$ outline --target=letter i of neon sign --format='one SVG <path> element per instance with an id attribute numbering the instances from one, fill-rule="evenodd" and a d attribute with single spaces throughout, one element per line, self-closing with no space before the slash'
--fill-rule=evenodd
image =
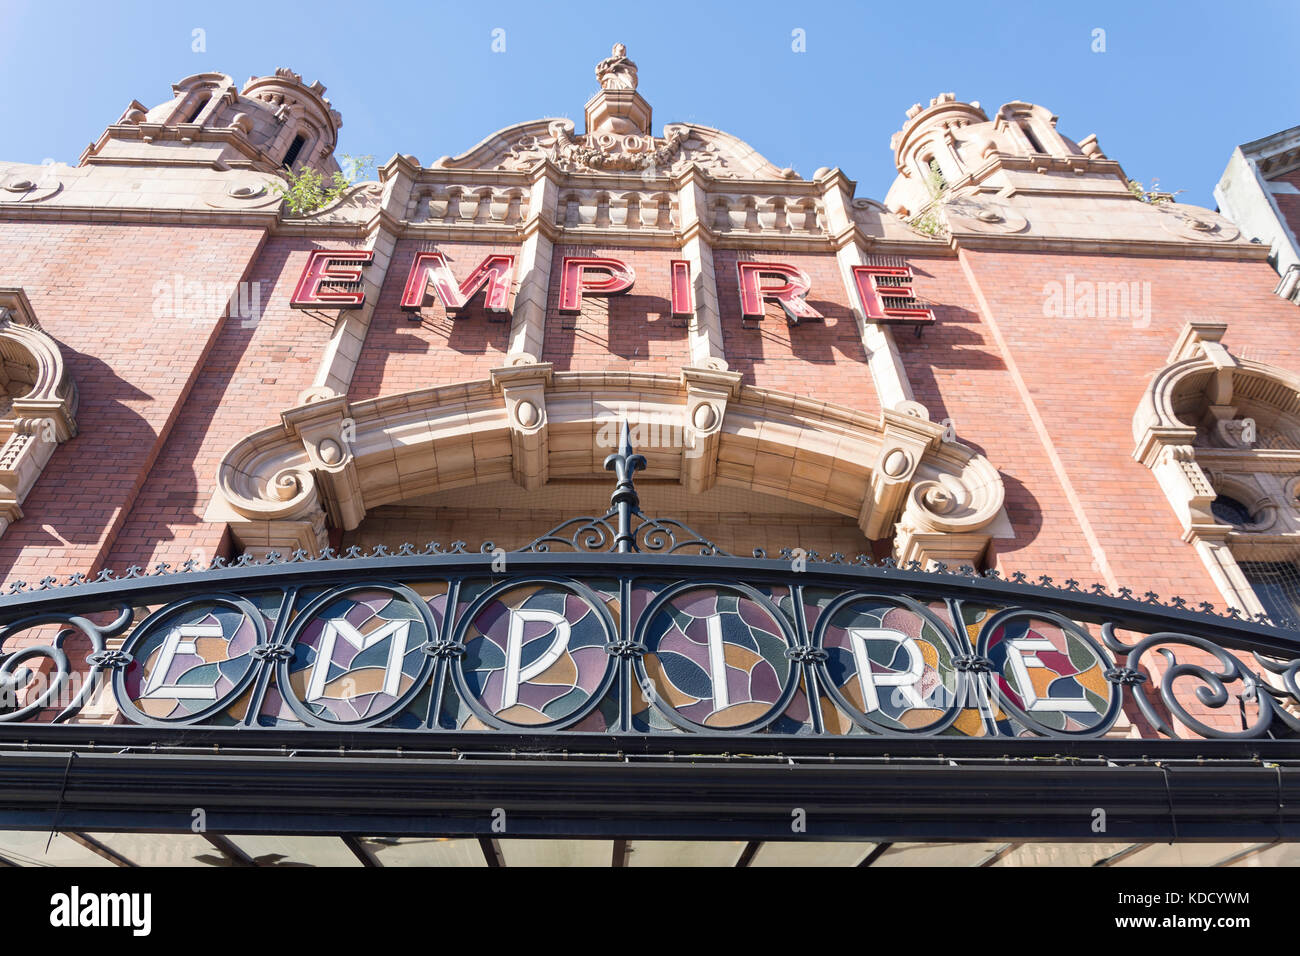
<path id="1" fill-rule="evenodd" d="M 693 316 L 695 312 L 694 292 L 691 276 L 691 268 L 689 260 L 673 259 L 670 264 L 671 274 L 671 307 L 672 315 L 676 318 L 683 318 Z"/>

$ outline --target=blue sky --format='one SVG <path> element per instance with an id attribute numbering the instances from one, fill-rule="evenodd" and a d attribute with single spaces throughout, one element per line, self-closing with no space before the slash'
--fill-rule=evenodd
<path id="1" fill-rule="evenodd" d="M 895 175 L 889 141 L 909 106 L 947 90 L 990 109 L 1017 98 L 1043 104 L 1059 115 L 1061 132 L 1076 140 L 1097 132 L 1104 151 L 1136 179 L 1183 191 L 1181 201 L 1213 206 L 1211 192 L 1235 145 L 1299 124 L 1300 3 L 947 3 L 731 3 L 561 2 L 309 3 L 224 1 L 218 4 L 0 1 L 0 160 L 71 162 L 134 97 L 150 107 L 169 98 L 171 84 L 189 74 L 217 70 L 242 81 L 284 65 L 324 85 L 344 119 L 339 152 L 387 158 L 396 152 L 412 153 L 425 163 L 465 150 L 502 126 L 544 116 L 571 116 L 581 129 L 582 106 L 597 87 L 592 68 L 617 40 L 627 44 L 659 132 L 667 121 L 695 121 L 737 134 L 777 164 L 809 176 L 819 165 L 839 166 L 859 182 L 858 195 L 882 199 Z M 492 30 L 505 30 L 505 53 L 492 52 Z M 792 51 L 792 30 L 804 30 L 807 52 Z M 1105 53 L 1092 52 L 1094 29 L 1105 30 Z M 204 29 L 206 52 L 192 51 L 194 29 Z"/>

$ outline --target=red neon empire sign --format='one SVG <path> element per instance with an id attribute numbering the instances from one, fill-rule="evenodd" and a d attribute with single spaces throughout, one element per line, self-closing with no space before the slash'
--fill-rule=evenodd
<path id="1" fill-rule="evenodd" d="M 428 251 L 415 254 L 403 291 L 400 307 L 407 312 L 420 310 L 431 288 L 452 317 L 464 309 L 480 290 L 485 289 L 485 306 L 493 312 L 506 312 L 513 283 L 516 257 L 509 254 L 490 254 L 463 280 L 458 283 L 443 253 Z M 743 318 L 762 319 L 767 301 L 779 303 L 791 325 L 803 320 L 823 320 L 823 315 L 806 301 L 812 285 L 807 273 L 790 263 L 743 261 L 737 263 L 738 290 Z M 365 289 L 330 289 L 330 285 L 360 283 L 364 266 L 373 260 L 372 250 L 313 250 L 289 302 L 293 308 L 355 309 L 365 304 Z M 886 324 L 929 324 L 936 320 L 932 309 L 924 305 L 886 305 L 885 299 L 915 299 L 910 266 L 859 265 L 851 268 L 859 301 L 868 321 Z M 637 276 L 631 267 L 615 257 L 566 256 L 561 261 L 558 309 L 562 314 L 577 314 L 584 296 L 611 296 L 625 294 L 633 288 Z M 672 315 L 679 317 L 693 316 L 696 306 L 690 261 L 674 258 L 669 265 Z M 884 278 L 892 278 L 897 284 L 882 284 Z"/>

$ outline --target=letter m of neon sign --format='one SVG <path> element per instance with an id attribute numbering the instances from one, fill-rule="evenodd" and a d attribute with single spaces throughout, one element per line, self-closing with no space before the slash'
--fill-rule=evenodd
<path id="1" fill-rule="evenodd" d="M 488 255 L 463 282 L 457 283 L 442 253 L 434 251 L 418 253 L 412 263 L 401 301 L 401 308 L 406 311 L 416 311 L 423 306 L 428 288 L 432 287 L 449 315 L 454 316 L 466 307 L 480 289 L 486 286 L 485 303 L 487 309 L 494 312 L 506 312 L 512 284 L 515 256 L 507 254 Z"/>

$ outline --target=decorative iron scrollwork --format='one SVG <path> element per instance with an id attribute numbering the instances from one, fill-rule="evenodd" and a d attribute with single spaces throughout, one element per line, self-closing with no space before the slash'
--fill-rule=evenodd
<path id="1" fill-rule="evenodd" d="M 616 473 L 617 483 L 611 498 L 611 508 L 605 515 L 573 518 L 562 523 L 519 550 L 523 552 L 548 553 L 558 546 L 576 552 L 594 552 L 609 551 L 621 553 L 640 552 L 671 554 L 690 551 L 704 556 L 723 555 L 727 553 L 676 519 L 652 519 L 641 512 L 634 480 L 635 471 L 646 467 L 646 459 L 632 449 L 628 424 L 625 420 L 621 427 L 619 449 L 605 458 L 604 467 Z"/>
<path id="2" fill-rule="evenodd" d="M 780 559 L 732 557 L 676 520 L 643 516 L 633 479 L 646 460 L 633 452 L 625 422 L 619 449 L 606 460 L 617 481 L 608 514 L 570 519 L 498 564 L 500 551 L 489 542 L 473 553 L 461 541 L 335 551 L 213 561 L 206 571 L 191 565 L 73 575 L 63 588 L 47 576 L 36 589 L 16 580 L 0 604 L 0 723 L 73 720 L 107 680 L 120 720 L 148 726 L 292 727 L 312 731 L 495 732 L 635 734 L 732 734 L 1094 738 L 1110 733 L 1124 712 L 1138 714 L 1161 736 L 1242 739 L 1300 736 L 1300 637 L 1292 630 L 1184 602 L 1065 580 L 921 565 L 784 548 Z"/>

